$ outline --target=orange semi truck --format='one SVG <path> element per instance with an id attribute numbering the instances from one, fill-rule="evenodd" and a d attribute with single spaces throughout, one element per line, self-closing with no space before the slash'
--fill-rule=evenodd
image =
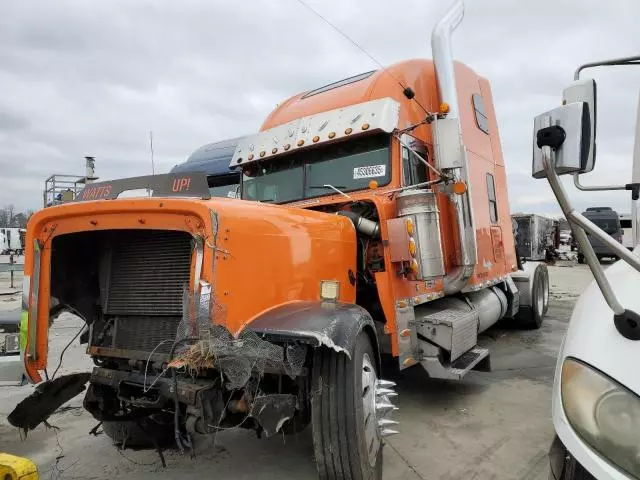
<path id="1" fill-rule="evenodd" d="M 463 17 L 464 5 L 458 0 L 437 24 L 432 35 L 433 60 L 410 60 L 290 97 L 269 115 L 258 134 L 241 139 L 230 165 L 242 172 L 241 199 L 211 198 L 204 174 L 175 174 L 95 183 L 85 189 L 73 203 L 47 208 L 34 215 L 29 224 L 25 271 L 25 308 L 28 312 L 28 339 L 23 362 L 31 382 L 42 382 L 46 366 L 50 311 L 67 306 L 88 323 L 87 352 L 96 362 L 83 403 L 114 440 L 132 445 L 174 442 L 187 449 L 199 436 L 238 426 L 266 435 L 297 432 L 310 424 L 320 478 L 381 478 L 383 438 L 396 432 L 392 418 L 394 383 L 381 379 L 381 358 L 392 358 L 400 369 L 424 368 L 432 378 L 459 380 L 471 370 L 489 370 L 489 350 L 478 346 L 478 335 L 504 317 L 527 328 L 539 327 L 547 309 L 549 285 L 546 266 L 530 261 L 521 266 L 515 252 L 504 162 L 489 82 L 465 65 L 452 61 L 450 36 Z M 154 191 L 150 198 L 119 198 L 121 192 L 142 187 Z"/>

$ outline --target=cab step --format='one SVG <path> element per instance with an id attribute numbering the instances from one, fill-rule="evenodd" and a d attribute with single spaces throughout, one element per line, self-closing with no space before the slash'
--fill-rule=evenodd
<path id="1" fill-rule="evenodd" d="M 470 370 L 490 371 L 490 357 L 488 349 L 476 346 L 463 354 L 453 362 L 448 364 L 443 364 L 439 356 L 426 356 L 422 358 L 421 363 L 428 373 L 431 378 L 436 378 L 454 380 L 461 380 Z"/>

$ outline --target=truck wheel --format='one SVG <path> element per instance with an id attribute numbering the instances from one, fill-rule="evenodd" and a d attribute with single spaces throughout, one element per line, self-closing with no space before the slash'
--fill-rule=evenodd
<path id="1" fill-rule="evenodd" d="M 363 480 L 377 480 L 382 478 L 382 467 L 383 435 L 387 435 L 395 432 L 383 427 L 396 423 L 382 417 L 396 408 L 388 402 L 390 394 L 396 394 L 381 385 L 389 386 L 393 384 L 378 380 L 374 352 L 368 336 L 364 331 L 358 335 L 350 360 L 344 353 L 340 353 L 328 348 L 317 348 L 314 359 L 311 406 L 313 442 L 318 471 L 320 479 L 332 479 L 343 478 Z"/>
<path id="2" fill-rule="evenodd" d="M 154 439 L 158 446 L 170 446 L 174 440 L 174 430 L 173 423 L 160 423 L 149 417 L 134 421 L 105 421 L 102 426 L 105 434 L 112 440 L 115 445 L 140 449 L 151 448 L 155 448 Z"/>
<path id="3" fill-rule="evenodd" d="M 537 329 L 541 327 L 544 316 L 548 308 L 549 298 L 549 286 L 548 271 L 546 265 L 539 265 L 535 270 L 532 282 L 533 282 L 531 298 L 531 305 L 527 306 L 521 306 L 516 316 L 516 320 L 522 328 L 533 329 Z"/>
<path id="4" fill-rule="evenodd" d="M 543 308 L 542 317 L 546 316 L 549 306 L 550 290 L 548 269 L 545 266 L 542 273 L 543 277 Z"/>
<path id="5" fill-rule="evenodd" d="M 577 256 L 577 260 L 579 264 L 584 264 L 585 262 L 584 257 L 585 256 L 579 253 Z"/>

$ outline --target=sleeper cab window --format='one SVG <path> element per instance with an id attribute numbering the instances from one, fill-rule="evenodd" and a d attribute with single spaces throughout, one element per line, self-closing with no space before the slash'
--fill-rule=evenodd
<path id="1" fill-rule="evenodd" d="M 473 94 L 472 98 L 475 115 L 476 123 L 479 129 L 488 134 L 489 132 L 489 124 L 487 115 L 484 103 L 483 98 L 480 94 Z"/>
<path id="2" fill-rule="evenodd" d="M 494 179 L 493 174 L 487 173 L 486 179 L 487 183 L 487 188 L 489 205 L 489 209 L 490 219 L 492 223 L 497 223 L 498 219 L 497 205 Z"/>

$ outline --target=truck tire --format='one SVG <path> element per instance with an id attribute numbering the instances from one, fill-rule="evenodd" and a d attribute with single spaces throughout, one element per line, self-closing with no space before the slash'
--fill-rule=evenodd
<path id="1" fill-rule="evenodd" d="M 539 265 L 535 270 L 532 282 L 531 306 L 521 306 L 516 316 L 516 320 L 520 327 L 528 329 L 537 329 L 541 327 L 543 319 L 548 309 L 549 301 L 549 279 L 547 265 Z"/>
<path id="2" fill-rule="evenodd" d="M 171 445 L 174 440 L 174 428 L 172 423 L 160 423 L 149 417 L 134 421 L 105 421 L 102 426 L 104 432 L 112 441 L 115 445 L 129 447 L 136 449 L 155 448 L 156 444 L 161 447 L 165 447 Z"/>
<path id="3" fill-rule="evenodd" d="M 376 360 L 369 336 L 362 331 L 358 336 L 350 359 L 344 354 L 329 348 L 317 348 L 314 358 L 311 407 L 313 443 L 319 478 L 328 479 L 378 480 L 382 478 L 383 442 L 378 425 L 378 415 L 376 414 L 377 376 Z"/>
<path id="4" fill-rule="evenodd" d="M 577 259 L 577 260 L 579 264 L 584 264 L 585 262 L 584 255 L 579 253 L 578 252 Z"/>

